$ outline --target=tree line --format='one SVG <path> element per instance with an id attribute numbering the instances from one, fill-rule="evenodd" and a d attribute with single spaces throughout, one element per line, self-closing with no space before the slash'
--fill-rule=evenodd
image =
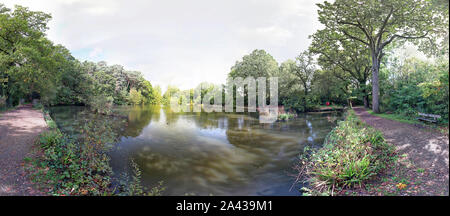
<path id="1" fill-rule="evenodd" d="M 326 2 L 318 4 L 319 22 L 325 26 L 310 36 L 312 42 L 308 49 L 302 52 L 296 58 L 279 63 L 266 51 L 257 49 L 245 56 L 231 68 L 228 77 L 268 77 L 275 76 L 279 78 L 279 104 L 290 110 L 302 112 L 312 110 L 328 102 L 338 104 L 346 104 L 350 101 L 372 108 L 374 112 L 395 112 L 411 119 L 418 112 L 427 112 L 443 115 L 444 121 L 448 121 L 448 40 L 448 0 L 405 0 L 401 1 L 391 0 L 380 1 L 376 0 L 361 1 L 355 0 L 337 0 L 333 3 Z M 411 44 L 434 60 L 422 60 L 412 57 L 401 62 L 394 59 L 398 51 L 406 44 Z M 167 103 L 169 96 L 180 90 L 176 88 L 169 88 L 163 97 Z M 185 97 L 189 97 L 189 91 L 185 91 Z"/>
<path id="2" fill-rule="evenodd" d="M 448 116 L 448 0 L 407 0 L 399 1 L 391 0 L 379 1 L 337 0 L 332 3 L 326 2 L 318 4 L 319 21 L 324 27 L 310 36 L 311 45 L 294 58 L 279 63 L 266 51 L 257 49 L 245 56 L 231 67 L 228 77 L 279 77 L 279 104 L 292 111 L 303 112 L 315 109 L 327 102 L 344 105 L 350 101 L 372 108 L 374 112 L 395 112 L 411 117 L 418 112 L 428 112 Z M 15 6 L 13 11 L 0 3 L 0 104 L 15 105 L 22 99 L 40 98 L 42 103 L 47 105 L 70 104 L 81 104 L 90 106 L 94 111 L 105 112 L 114 104 L 169 103 L 171 95 L 181 92 L 189 100 L 200 100 L 209 92 L 220 89 L 209 83 L 203 83 L 195 88 L 201 88 L 200 98 L 193 98 L 193 89 L 181 90 L 171 85 L 162 96 L 160 87 L 153 87 L 140 72 L 126 70 L 120 65 L 109 66 L 104 62 L 81 62 L 73 57 L 65 46 L 53 44 L 45 35 L 51 15 L 45 13 L 32 11 L 25 7 Z M 405 59 L 395 59 L 399 49 L 406 44 L 413 44 L 422 52 L 433 58 L 433 60 Z M 226 87 L 226 83 L 218 85 Z M 232 91 L 242 91 L 235 88 Z"/>
<path id="3" fill-rule="evenodd" d="M 161 88 L 153 87 L 149 81 L 144 78 L 141 72 L 125 70 L 123 66 L 117 65 L 108 66 L 105 61 L 96 63 L 87 61 L 81 62 L 72 56 L 69 50 L 61 45 L 56 45 L 46 37 L 45 32 L 48 28 L 47 24 L 52 17 L 47 13 L 31 11 L 28 8 L 16 5 L 12 10 L 0 3 L 0 105 L 14 106 L 24 99 L 30 101 L 35 98 L 40 98 L 41 103 L 45 105 L 60 105 L 79 104 L 86 105 L 98 112 L 108 112 L 108 108 L 114 104 L 131 104 L 158 103 L 161 98 Z"/>

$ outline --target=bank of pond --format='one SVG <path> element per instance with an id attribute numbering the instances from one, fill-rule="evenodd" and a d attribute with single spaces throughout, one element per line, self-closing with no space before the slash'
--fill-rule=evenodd
<path id="1" fill-rule="evenodd" d="M 49 116 L 60 131 L 80 143 L 87 139 L 99 140 L 103 143 L 109 143 L 107 154 L 112 176 L 111 185 L 118 186 L 123 176 L 128 176 L 131 181 L 138 168 L 140 183 L 147 188 L 153 188 L 162 181 L 165 189 L 162 195 L 301 195 L 298 189 L 291 189 L 295 172 L 292 168 L 297 161 L 299 153 L 307 146 L 314 148 L 320 148 L 327 134 L 331 131 L 342 116 L 342 112 L 308 113 L 298 114 L 296 118 L 288 121 L 279 121 L 269 124 L 259 124 L 258 113 L 175 113 L 161 106 L 114 106 L 113 115 L 94 114 L 84 106 L 58 106 L 48 108 Z"/>
<path id="2" fill-rule="evenodd" d="M 348 115 L 341 111 L 301 113 L 286 121 L 278 121 L 268 124 L 259 123 L 258 113 L 176 113 L 166 108 L 156 105 L 150 106 L 115 106 L 111 115 L 95 114 L 84 106 L 56 106 L 47 109 L 49 125 L 60 133 L 59 135 L 45 134 L 41 136 L 41 147 L 44 153 L 47 163 L 41 163 L 41 169 L 46 170 L 49 165 L 63 173 L 68 170 L 60 179 L 55 179 L 52 187 L 61 189 L 48 192 L 55 195 L 216 195 L 305 195 L 305 188 L 311 188 L 314 184 L 310 175 L 302 174 L 302 181 L 298 179 L 299 173 L 298 166 L 310 157 L 311 152 L 322 151 L 324 144 L 329 147 L 330 132 Z M 91 177 L 81 178 L 80 182 L 73 182 L 73 170 L 81 168 L 73 163 L 56 164 L 50 160 L 55 155 L 64 155 L 57 160 L 76 160 Z M 57 145 L 53 139 L 71 139 L 61 147 L 49 149 L 49 145 Z M 34 178 L 48 181 L 50 175 L 43 171 Z M 94 186 L 89 178 L 94 178 Z M 66 180 L 70 185 L 62 184 Z M 77 153 L 82 156 L 74 158 Z M 79 148 L 72 145 L 85 146 Z M 92 155 L 89 151 L 97 152 Z"/>

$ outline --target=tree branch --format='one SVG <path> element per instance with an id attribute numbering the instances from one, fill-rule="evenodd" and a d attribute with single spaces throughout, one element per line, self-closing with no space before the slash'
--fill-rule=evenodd
<path id="1" fill-rule="evenodd" d="M 382 26 L 376 37 L 377 39 L 377 48 L 380 43 L 382 39 L 382 36 L 384 32 L 384 30 L 388 22 L 394 11 L 394 9 L 392 6 L 391 9 L 388 15 L 384 21 Z"/>
<path id="2" fill-rule="evenodd" d="M 350 38 L 358 41 L 368 46 L 370 46 L 368 45 L 370 44 L 365 41 L 359 38 L 349 34 L 349 33 L 346 32 L 348 31 L 342 30 L 343 33 Z"/>

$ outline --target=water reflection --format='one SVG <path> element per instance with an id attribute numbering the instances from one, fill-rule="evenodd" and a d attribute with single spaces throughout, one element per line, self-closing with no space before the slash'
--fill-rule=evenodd
<path id="1" fill-rule="evenodd" d="M 340 114 L 321 113 L 300 115 L 298 119 L 286 122 L 278 122 L 271 124 L 259 124 L 258 117 L 253 113 L 247 114 L 225 113 L 174 113 L 167 109 L 157 106 L 137 106 L 135 107 L 118 107 L 115 113 L 120 113 L 122 117 L 115 117 L 114 123 L 118 129 L 119 142 L 114 150 L 110 152 L 112 168 L 117 175 L 123 172 L 129 172 L 129 161 L 132 157 L 142 170 L 144 184 L 151 186 L 155 185 L 158 181 L 163 180 L 167 189 L 164 195 L 183 195 L 187 193 L 203 195 L 295 195 L 299 192 L 289 190 L 293 180 L 288 174 L 297 156 L 306 145 L 320 146 L 327 133 L 335 126 L 327 120 L 327 116 Z M 83 107 L 57 107 L 52 109 L 52 115 L 60 128 L 74 132 L 74 123 L 88 119 L 98 121 L 108 117 L 94 118 L 83 113 Z"/>

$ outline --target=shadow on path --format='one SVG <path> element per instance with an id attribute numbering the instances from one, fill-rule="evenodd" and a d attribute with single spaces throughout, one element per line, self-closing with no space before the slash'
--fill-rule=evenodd
<path id="1" fill-rule="evenodd" d="M 32 109 L 31 105 L 24 105 L 12 110 L 1 114 L 0 119 L 0 195 L 6 196 L 11 195 L 43 195 L 37 190 L 33 189 L 32 185 L 24 169 L 24 158 L 30 156 L 30 152 L 34 142 L 40 133 L 47 129 L 47 126 L 41 111 Z"/>
<path id="2" fill-rule="evenodd" d="M 362 107 L 355 107 L 354 110 L 357 115 L 365 122 L 371 126 L 381 131 L 384 135 L 386 141 L 396 146 L 396 148 L 400 154 L 407 154 L 409 159 L 418 167 L 427 170 L 431 174 L 428 179 L 424 179 L 425 183 L 429 189 L 430 194 L 425 195 L 449 195 L 449 138 L 445 135 L 432 129 L 427 129 L 416 125 L 399 122 L 371 115 Z"/>

